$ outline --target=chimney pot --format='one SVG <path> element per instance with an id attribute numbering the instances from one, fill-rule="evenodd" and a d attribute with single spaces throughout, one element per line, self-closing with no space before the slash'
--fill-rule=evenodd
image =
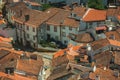
<path id="1" fill-rule="evenodd" d="M 25 22 L 29 20 L 30 18 L 30 16 L 29 15 L 25 15 Z"/>

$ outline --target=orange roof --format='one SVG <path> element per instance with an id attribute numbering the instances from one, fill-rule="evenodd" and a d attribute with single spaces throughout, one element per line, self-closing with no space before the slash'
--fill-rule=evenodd
<path id="1" fill-rule="evenodd" d="M 77 14 L 77 15 L 82 17 L 85 13 L 87 10 L 87 8 L 79 6 L 80 7 L 75 7 L 72 11 L 72 12 Z"/>
<path id="2" fill-rule="evenodd" d="M 106 20 L 106 11 L 104 10 L 98 10 L 92 9 L 88 9 L 88 10 L 83 17 L 82 20 L 87 22 L 88 21 L 101 21 Z"/>
<path id="3" fill-rule="evenodd" d="M 0 19 L 0 24 L 1 24 L 5 23 L 3 19 L 1 21 Z"/>
<path id="4" fill-rule="evenodd" d="M 10 38 L 6 38 L 0 37 L 0 41 L 9 42 L 11 42 L 11 39 Z"/>
<path id="5" fill-rule="evenodd" d="M 66 18 L 64 21 L 63 25 L 73 27 L 79 27 L 79 21 L 74 20 L 76 19 Z"/>
<path id="6" fill-rule="evenodd" d="M 79 50 L 81 46 L 79 45 L 77 46 L 73 46 L 72 49 L 74 51 Z"/>
<path id="7" fill-rule="evenodd" d="M 2 49 L 8 51 L 9 51 L 14 54 L 22 55 L 23 53 L 23 51 L 18 51 L 6 48 L 0 48 L 1 51 Z"/>
<path id="8" fill-rule="evenodd" d="M 95 80 L 96 76 L 100 76 L 100 80 L 120 80 L 120 78 L 118 78 L 114 76 L 114 72 L 111 70 L 110 69 L 104 70 L 100 68 L 97 68 L 95 72 L 91 72 L 89 76 L 90 79 Z"/>
<path id="9" fill-rule="evenodd" d="M 14 75 L 14 80 L 38 80 L 36 79 L 30 78 L 22 76 L 15 74 Z"/>
<path id="10" fill-rule="evenodd" d="M 120 46 L 120 42 L 115 40 L 109 39 L 108 40 L 111 45 Z"/>
<path id="11" fill-rule="evenodd" d="M 43 62 L 31 59 L 28 59 L 24 60 L 26 59 L 20 60 L 21 59 L 17 60 L 17 64 L 16 69 L 21 71 L 25 71 L 24 72 L 36 75 L 38 75 L 41 69 L 42 69 L 43 63 Z"/>
<path id="12" fill-rule="evenodd" d="M 72 45 L 66 49 L 60 50 L 54 54 L 54 58 L 56 58 L 64 55 L 65 50 L 67 53 L 68 54 L 74 56 L 79 54 L 75 51 L 79 50 L 82 45 L 72 46 Z M 67 50 L 68 49 L 70 50 Z"/>
<path id="13" fill-rule="evenodd" d="M 12 80 L 36 80 L 36 79 L 25 77 L 15 74 L 14 75 L 10 75 L 3 72 L 0 72 L 0 77 L 3 77 L 8 78 Z"/>
<path id="14" fill-rule="evenodd" d="M 118 20 L 120 20 L 120 15 L 117 16 Z"/>
<path id="15" fill-rule="evenodd" d="M 99 26 L 101 27 L 96 27 L 97 32 L 99 30 L 106 30 L 107 29 L 106 26 Z"/>
<path id="16" fill-rule="evenodd" d="M 14 80 L 14 76 L 7 74 L 6 74 L 2 72 L 0 72 L 0 77 L 4 77 L 9 78 L 13 80 Z"/>
<path id="17" fill-rule="evenodd" d="M 54 54 L 54 58 L 56 58 L 65 54 L 64 53 L 65 50 L 60 50 Z"/>

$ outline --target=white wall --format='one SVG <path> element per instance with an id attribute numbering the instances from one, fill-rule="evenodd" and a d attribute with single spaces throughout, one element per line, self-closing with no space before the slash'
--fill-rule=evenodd
<path id="1" fill-rule="evenodd" d="M 22 25 L 22 29 L 19 24 L 19 28 L 17 25 L 16 27 L 17 31 L 16 29 L 17 33 L 17 34 L 19 42 L 21 42 L 21 38 L 22 38 L 22 42 L 24 43 L 21 43 L 25 46 L 27 41 L 29 41 L 32 47 L 34 47 L 34 43 L 38 44 L 37 43 L 37 37 L 36 33 L 37 35 L 37 28 L 35 28 L 35 32 L 33 32 L 33 27 L 31 26 L 29 26 L 29 30 L 27 30 L 27 27 Z M 34 41 L 33 36 L 35 36 L 36 35 L 36 36 L 35 40 Z M 29 37 L 28 39 L 27 35 L 28 33 Z"/>
<path id="2" fill-rule="evenodd" d="M 52 26 L 54 25 L 50 25 L 50 30 L 49 32 L 46 27 L 46 30 L 47 34 L 50 34 L 50 37 L 55 39 L 56 35 L 58 38 L 59 41 L 60 39 L 60 27 L 58 26 L 55 26 L 56 27 L 57 27 L 57 32 L 54 32 L 54 26 Z"/>
<path id="3" fill-rule="evenodd" d="M 66 36 L 62 36 L 62 43 L 66 44 L 63 42 L 67 41 L 67 42 L 66 46 L 69 42 L 70 40 L 68 37 L 69 33 L 78 34 L 78 30 L 77 32 L 78 28 L 72 28 L 72 30 L 69 30 L 69 27 L 67 26 L 66 25 L 64 30 L 62 27 L 62 32 L 65 32 L 66 34 Z"/>
<path id="4" fill-rule="evenodd" d="M 56 36 L 58 36 L 58 41 L 61 41 L 63 44 L 67 45 L 69 43 L 69 38 L 68 38 L 69 33 L 74 33 L 74 34 L 78 34 L 78 28 L 72 28 L 72 30 L 69 30 L 69 27 L 68 26 L 65 26 L 65 28 L 59 26 L 55 26 L 55 27 L 57 27 L 57 32 L 54 32 L 54 26 L 53 25 L 50 25 L 50 31 L 46 31 L 47 32 L 47 34 L 50 34 L 51 38 L 55 39 L 56 40 L 55 38 L 56 38 Z M 66 34 L 65 36 L 62 35 L 63 34 L 63 32 Z M 67 43 L 65 44 L 65 40 Z M 61 35 L 61 38 L 60 38 L 60 35 Z M 60 30 L 60 28 L 62 29 Z M 60 31 L 61 31 L 61 32 Z"/>

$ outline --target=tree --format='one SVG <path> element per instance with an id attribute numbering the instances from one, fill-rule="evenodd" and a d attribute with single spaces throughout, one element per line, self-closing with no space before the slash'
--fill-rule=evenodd
<path id="1" fill-rule="evenodd" d="M 105 9 L 105 7 L 103 1 L 104 0 L 88 0 L 88 7 L 98 9 Z"/>

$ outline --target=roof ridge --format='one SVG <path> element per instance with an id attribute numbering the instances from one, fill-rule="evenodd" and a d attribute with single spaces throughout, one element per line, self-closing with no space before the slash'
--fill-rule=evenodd
<path id="1" fill-rule="evenodd" d="M 81 20 L 85 19 L 84 18 L 88 13 L 91 9 L 90 7 L 83 16 Z"/>

